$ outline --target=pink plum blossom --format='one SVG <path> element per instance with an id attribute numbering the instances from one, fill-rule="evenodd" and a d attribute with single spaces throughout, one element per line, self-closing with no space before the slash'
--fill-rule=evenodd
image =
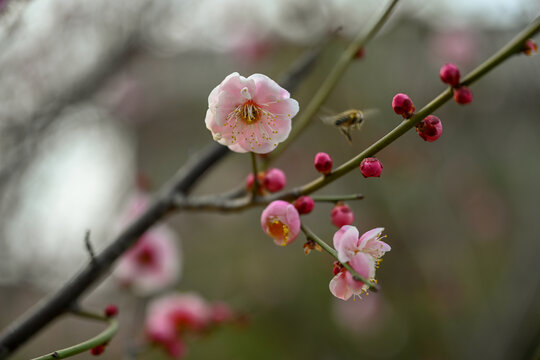
<path id="1" fill-rule="evenodd" d="M 278 245 L 285 246 L 295 240 L 298 236 L 300 232 L 300 218 L 297 209 L 291 204 L 281 200 L 271 202 L 262 213 L 261 218 L 261 225 L 264 232 L 275 240 L 273 241 Z"/>
<path id="2" fill-rule="evenodd" d="M 288 137 L 291 129 L 291 120 L 298 112 L 299 106 L 297 101 L 290 98 L 290 94 L 267 76 L 260 74 L 254 74 L 246 78 L 235 72 L 226 77 L 218 86 L 213 89 L 208 98 L 209 108 L 206 114 L 205 122 L 208 129 L 212 132 L 213 138 L 221 144 L 228 146 L 230 150 L 237 152 L 253 152 L 263 154 L 271 152 L 277 145 Z"/>
<path id="3" fill-rule="evenodd" d="M 170 230 L 167 226 L 161 225 L 148 231 L 138 240 L 136 244 L 121 257 L 116 268 L 113 273 L 114 277 L 123 285 L 128 287 L 139 295 L 149 295 L 162 290 L 173 284 L 178 280 L 180 273 L 180 261 L 176 244 L 178 240 L 176 234 Z"/>
<path id="4" fill-rule="evenodd" d="M 190 293 L 181 294 L 179 293 L 172 293 L 153 300 L 148 306 L 146 315 L 145 326 L 146 334 L 150 340 L 164 347 L 168 354 L 175 358 L 181 358 L 185 353 L 185 345 L 182 339 L 182 335 L 189 332 L 202 332 L 211 322 L 213 313 L 212 308 L 206 301 L 196 294 Z"/>
<path id="5" fill-rule="evenodd" d="M 137 294 L 143 296 L 149 295 L 162 290 L 173 284 L 178 280 L 181 270 L 181 259 L 179 249 L 179 240 L 177 235 L 166 223 L 152 228 L 142 235 L 133 247 L 123 254 L 113 272 L 113 277 L 123 286 L 128 287 Z M 129 200 L 127 208 L 119 220 L 118 227 L 123 228 L 146 210 L 150 202 L 150 198 L 146 192 L 136 191 Z"/>
<path id="6" fill-rule="evenodd" d="M 359 232 L 355 226 L 345 225 L 336 232 L 333 239 L 334 245 L 338 255 L 338 260 L 342 263 L 348 263 L 359 274 L 367 279 L 374 279 L 376 267 L 385 253 L 391 249 L 389 245 L 380 240 L 384 228 L 376 228 L 368 231 L 359 237 Z M 340 268 L 330 283 L 330 290 L 333 295 L 341 299 L 346 300 L 353 295 L 359 295 L 366 291 L 368 286 L 361 281 L 355 280 L 350 272 L 344 268 Z"/>

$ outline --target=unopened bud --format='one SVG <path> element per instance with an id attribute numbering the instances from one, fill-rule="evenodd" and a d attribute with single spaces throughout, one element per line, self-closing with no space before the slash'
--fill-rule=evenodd
<path id="1" fill-rule="evenodd" d="M 351 225 L 354 221 L 354 214 L 350 208 L 345 204 L 337 204 L 332 210 L 330 215 L 332 224 L 339 228 L 345 225 Z"/>
<path id="2" fill-rule="evenodd" d="M 360 165 L 360 170 L 362 174 L 365 178 L 372 177 L 380 177 L 383 168 L 382 164 L 377 158 L 371 157 L 372 158 L 367 158 L 363 159 Z"/>
<path id="3" fill-rule="evenodd" d="M 311 197 L 307 196 L 302 196 L 297 199 L 296 200 L 294 204 L 295 208 L 298 210 L 299 214 L 309 214 L 313 209 L 315 204 L 313 199 Z"/>
<path id="4" fill-rule="evenodd" d="M 333 163 L 333 161 L 329 154 L 322 152 L 318 152 L 320 153 L 317 153 L 314 159 L 314 166 L 318 172 L 319 172 L 326 175 L 330 173 L 332 169 Z"/>
<path id="5" fill-rule="evenodd" d="M 441 135 L 443 130 L 442 123 L 438 117 L 430 115 L 424 119 L 416 126 L 416 130 L 419 136 L 423 139 L 428 142 L 433 142 L 438 139 Z"/>
<path id="6" fill-rule="evenodd" d="M 440 70 L 440 78 L 442 82 L 454 87 L 458 86 L 460 81 L 460 72 L 458 68 L 454 64 L 448 63 L 444 65 L 443 65 Z"/>
<path id="7" fill-rule="evenodd" d="M 454 94 L 453 96 L 456 103 L 463 105 L 470 103 L 473 99 L 473 95 L 471 90 L 467 87 L 466 86 L 462 86 L 454 89 Z"/>
<path id="8" fill-rule="evenodd" d="M 275 168 L 270 169 L 264 174 L 263 183 L 264 188 L 270 192 L 277 192 L 281 190 L 285 187 L 286 183 L 286 178 L 285 174 L 282 170 Z"/>
<path id="9" fill-rule="evenodd" d="M 116 305 L 112 304 L 111 304 L 107 306 L 104 311 L 106 317 L 115 317 L 118 313 L 118 308 Z"/>
<path id="10" fill-rule="evenodd" d="M 392 107 L 395 113 L 402 116 L 407 119 L 413 115 L 415 108 L 412 101 L 407 94 L 399 93 L 393 97 L 392 103 Z"/>
<path id="11" fill-rule="evenodd" d="M 528 39 L 525 43 L 524 45 L 523 52 L 525 55 L 530 56 L 537 52 L 538 50 L 538 46 L 532 39 Z"/>

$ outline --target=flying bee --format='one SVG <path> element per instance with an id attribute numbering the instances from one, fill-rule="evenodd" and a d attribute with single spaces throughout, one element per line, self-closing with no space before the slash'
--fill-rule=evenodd
<path id="1" fill-rule="evenodd" d="M 323 117 L 322 121 L 327 124 L 336 126 L 340 131 L 347 139 L 350 144 L 352 144 L 352 140 L 351 133 L 354 130 L 359 130 L 364 122 L 364 114 L 369 116 L 377 111 L 373 109 L 370 109 L 363 111 L 356 109 L 350 109 L 337 114 L 332 116 Z"/>

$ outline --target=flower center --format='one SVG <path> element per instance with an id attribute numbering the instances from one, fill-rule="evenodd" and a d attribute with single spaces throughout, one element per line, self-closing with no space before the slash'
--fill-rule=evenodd
<path id="1" fill-rule="evenodd" d="M 240 106 L 235 110 L 240 118 L 244 120 L 247 124 L 251 124 L 255 122 L 259 119 L 261 114 L 261 110 L 252 100 L 248 100 L 241 106 Z"/>
<path id="2" fill-rule="evenodd" d="M 155 263 L 156 259 L 155 260 L 156 257 L 154 252 L 151 248 L 147 247 L 144 247 L 137 255 L 137 260 L 140 265 L 149 267 L 153 265 Z"/>
<path id="3" fill-rule="evenodd" d="M 282 240 L 282 245 L 286 245 L 288 239 L 289 233 L 289 227 L 281 222 L 280 220 L 276 219 L 272 219 L 267 222 L 268 233 L 275 239 L 280 240 Z"/>

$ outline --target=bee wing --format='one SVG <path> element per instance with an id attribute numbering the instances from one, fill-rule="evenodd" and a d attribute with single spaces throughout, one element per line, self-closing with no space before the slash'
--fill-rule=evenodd
<path id="1" fill-rule="evenodd" d="M 362 110 L 364 120 L 369 119 L 371 119 L 377 116 L 380 112 L 380 110 L 375 108 L 370 108 L 368 109 Z"/>
<path id="2" fill-rule="evenodd" d="M 327 116 L 319 115 L 319 117 L 324 124 L 331 125 L 335 125 L 335 121 L 336 117 L 334 116 Z"/>

